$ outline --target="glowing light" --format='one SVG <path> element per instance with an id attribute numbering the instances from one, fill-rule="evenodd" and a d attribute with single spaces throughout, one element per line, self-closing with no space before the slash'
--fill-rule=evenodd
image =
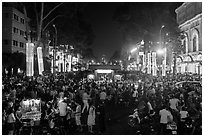
<path id="1" fill-rule="evenodd" d="M 158 49 L 157 52 L 159 54 L 164 54 L 166 52 L 166 48 L 162 49 Z"/>
<path id="2" fill-rule="evenodd" d="M 141 43 L 141 45 L 144 45 L 144 40 L 142 40 Z"/>
<path id="3" fill-rule="evenodd" d="M 89 74 L 88 77 L 88 79 L 94 79 L 94 75 L 93 74 Z"/>
<path id="4" fill-rule="evenodd" d="M 135 48 L 131 50 L 131 53 L 135 52 L 137 49 L 138 48 Z"/>
<path id="5" fill-rule="evenodd" d="M 98 73 L 112 73 L 114 71 L 112 70 L 108 70 L 110 69 L 106 70 L 99 69 L 95 71 Z"/>

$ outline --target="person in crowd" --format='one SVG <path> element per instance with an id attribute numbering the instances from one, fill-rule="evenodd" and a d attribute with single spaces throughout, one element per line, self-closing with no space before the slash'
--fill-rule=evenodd
<path id="1" fill-rule="evenodd" d="M 100 93 L 100 100 L 101 102 L 105 102 L 107 95 L 105 91 L 105 87 L 102 87 L 102 91 Z"/>
<path id="2" fill-rule="evenodd" d="M 15 113 L 16 120 L 16 124 L 15 128 L 16 132 L 15 134 L 19 135 L 20 129 L 22 126 L 22 118 L 21 120 L 22 116 L 22 108 L 23 107 L 19 106 L 17 111 Z"/>
<path id="3" fill-rule="evenodd" d="M 76 102 L 75 101 L 76 105 L 75 118 L 76 125 L 77 127 L 77 131 L 82 132 L 81 118 L 81 111 L 82 109 L 80 104 Z"/>
<path id="4" fill-rule="evenodd" d="M 87 89 L 83 94 L 82 99 L 83 103 L 83 107 L 82 112 L 83 113 L 86 108 L 87 112 L 89 108 L 89 103 L 88 102 L 90 98 L 90 95 L 89 95 L 87 90 L 89 89 Z"/>
<path id="5" fill-rule="evenodd" d="M 97 111 L 98 118 L 99 122 L 98 120 L 99 131 L 99 135 L 101 133 L 104 133 L 106 131 L 105 120 L 106 117 L 105 104 L 106 103 L 102 102 L 98 105 L 96 112 Z"/>
<path id="6" fill-rule="evenodd" d="M 167 126 L 168 122 L 172 121 L 173 119 L 173 117 L 170 111 L 168 110 L 166 105 L 163 105 L 163 108 L 159 111 L 160 119 L 160 134 L 163 135 L 167 134 Z"/>
<path id="7" fill-rule="evenodd" d="M 64 100 L 59 100 L 58 106 L 60 119 L 61 125 L 63 125 L 65 128 L 66 122 L 67 108 L 68 107 L 66 101 Z"/>
<path id="8" fill-rule="evenodd" d="M 95 111 L 95 105 L 94 107 L 93 102 L 90 102 L 90 106 L 89 111 L 87 123 L 88 127 L 88 131 L 91 133 L 95 133 L 93 131 L 93 127 L 95 124 L 95 120 L 96 116 Z"/>
<path id="9" fill-rule="evenodd" d="M 7 125 L 8 135 L 14 135 L 15 127 L 16 120 L 14 112 L 14 109 L 13 108 L 9 108 L 8 112 L 7 121 Z"/>

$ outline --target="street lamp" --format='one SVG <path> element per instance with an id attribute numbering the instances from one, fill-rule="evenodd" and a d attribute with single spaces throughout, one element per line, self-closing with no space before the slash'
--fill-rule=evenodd
<path id="1" fill-rule="evenodd" d="M 55 24 L 53 24 L 53 26 L 55 30 L 55 42 L 53 46 L 54 46 L 53 53 L 53 74 L 55 78 L 55 57 L 56 51 L 55 50 L 57 43 L 57 30 Z"/>
<path id="2" fill-rule="evenodd" d="M 160 45 L 162 45 L 162 40 L 161 36 L 162 30 L 165 26 L 166 25 L 162 25 L 160 29 Z"/>

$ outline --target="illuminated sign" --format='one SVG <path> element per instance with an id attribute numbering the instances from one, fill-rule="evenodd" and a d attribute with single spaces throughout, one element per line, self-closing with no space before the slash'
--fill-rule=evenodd
<path id="1" fill-rule="evenodd" d="M 43 70 L 44 72 L 43 58 L 42 51 L 42 47 L 38 47 L 37 50 L 38 63 L 39 75 L 42 75 Z"/>
<path id="2" fill-rule="evenodd" d="M 93 74 L 89 74 L 88 77 L 88 79 L 94 79 L 95 76 Z"/>
<path id="3" fill-rule="evenodd" d="M 68 55 L 68 70 L 67 68 L 68 72 L 71 71 L 71 66 L 72 62 L 71 64 L 72 60 L 72 55 Z"/>
<path id="4" fill-rule="evenodd" d="M 148 60 L 147 63 L 147 73 L 150 74 L 151 74 L 151 53 L 146 54 L 148 55 L 147 60 Z"/>
<path id="5" fill-rule="evenodd" d="M 156 66 L 157 68 L 156 63 L 156 52 L 152 52 L 152 64 L 153 76 L 156 76 L 157 74 L 157 69 Z"/>
<path id="6" fill-rule="evenodd" d="M 26 43 L 26 75 L 29 76 L 33 76 L 34 72 L 34 55 L 33 51 L 34 47 L 34 43 Z"/>
<path id="7" fill-rule="evenodd" d="M 113 71 L 114 70 L 109 70 L 103 69 L 105 70 L 101 69 L 97 69 L 96 72 L 97 73 L 112 73 Z"/>
<path id="8" fill-rule="evenodd" d="M 22 111 L 21 109 L 22 115 L 22 119 L 27 119 L 40 120 L 41 116 L 41 100 L 39 99 L 26 99 L 28 100 L 23 100 L 21 103 Z"/>

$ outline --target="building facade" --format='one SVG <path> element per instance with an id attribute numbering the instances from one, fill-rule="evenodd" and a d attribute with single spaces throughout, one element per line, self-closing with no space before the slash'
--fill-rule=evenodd
<path id="1" fill-rule="evenodd" d="M 2 10 L 2 52 L 4 53 L 8 53 L 21 52 L 25 54 L 26 52 L 26 43 L 25 34 L 26 30 L 25 17 L 23 13 L 12 7 L 4 7 L 3 5 Z"/>
<path id="2" fill-rule="evenodd" d="M 202 74 L 202 3 L 200 2 L 186 2 L 176 9 L 177 19 L 177 23 L 179 24 L 179 28 L 185 37 L 182 39 L 182 43 L 184 48 L 183 52 L 177 57 L 177 73 L 182 73 L 189 72 L 193 73 Z"/>

